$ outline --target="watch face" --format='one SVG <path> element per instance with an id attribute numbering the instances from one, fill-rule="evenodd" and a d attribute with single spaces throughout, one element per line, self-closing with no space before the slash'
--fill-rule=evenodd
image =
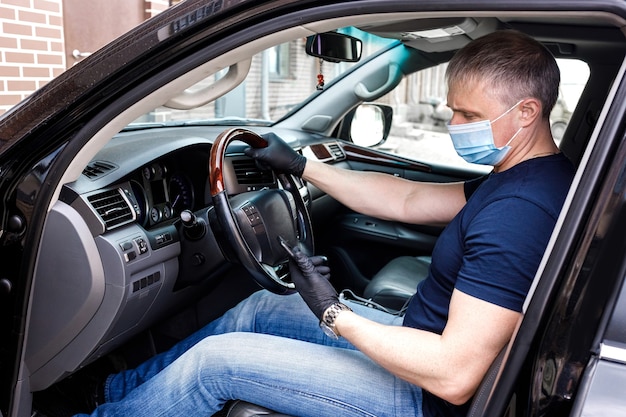
<path id="1" fill-rule="evenodd" d="M 320 327 L 326 335 L 334 339 L 338 339 L 338 335 L 334 332 L 332 328 L 322 321 L 321 323 L 320 321 Z"/>

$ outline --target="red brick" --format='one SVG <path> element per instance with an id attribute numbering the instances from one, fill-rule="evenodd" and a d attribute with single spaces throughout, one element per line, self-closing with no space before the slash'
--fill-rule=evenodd
<path id="1" fill-rule="evenodd" d="M 23 7 L 29 8 L 30 6 L 30 0 L 2 0 L 2 3 L 6 5 L 18 6 Z"/>
<path id="2" fill-rule="evenodd" d="M 60 11 L 60 3 L 44 0 L 35 0 L 34 3 L 34 9 L 46 11 L 59 13 Z"/>
<path id="3" fill-rule="evenodd" d="M 49 51 L 52 52 L 63 52 L 64 50 L 64 43 L 62 42 L 51 41 L 50 44 Z"/>
<path id="4" fill-rule="evenodd" d="M 46 78 L 50 77 L 50 72 L 49 68 L 43 67 L 25 67 L 21 70 L 23 70 L 23 77 L 38 78 Z"/>
<path id="5" fill-rule="evenodd" d="M 47 54 L 37 54 L 37 63 L 41 64 L 52 65 L 62 65 L 63 63 L 63 58 L 61 55 Z"/>
<path id="6" fill-rule="evenodd" d="M 17 49 L 18 45 L 17 38 L 5 37 L 0 35 L 0 47 L 3 48 Z"/>
<path id="7" fill-rule="evenodd" d="M 58 76 L 62 74 L 65 70 L 64 68 L 52 68 L 52 76 L 53 78 Z"/>
<path id="8" fill-rule="evenodd" d="M 32 91 L 36 90 L 37 86 L 35 81 L 13 80 L 8 80 L 7 82 L 7 86 L 9 91 Z"/>
<path id="9" fill-rule="evenodd" d="M 20 77 L 20 68 L 17 66 L 4 65 L 0 65 L 0 78 L 15 77 Z"/>
<path id="10" fill-rule="evenodd" d="M 12 106 L 16 104 L 22 100 L 22 99 L 21 95 L 12 94 L 8 93 L 10 94 L 0 94 L 0 106 Z"/>
<path id="11" fill-rule="evenodd" d="M 28 25 L 16 23 L 4 22 L 2 25 L 2 33 L 6 34 L 10 34 L 23 35 L 31 36 L 33 32 L 32 27 Z"/>
<path id="12" fill-rule="evenodd" d="M 0 18 L 10 20 L 15 20 L 16 18 L 16 12 L 14 9 L 6 7 L 2 7 L 0 4 Z"/>
<path id="13" fill-rule="evenodd" d="M 15 63 L 34 63 L 35 59 L 34 54 L 30 53 L 12 52 L 7 51 L 5 54 L 5 58 L 6 62 Z"/>
<path id="14" fill-rule="evenodd" d="M 48 44 L 46 41 L 29 39 L 21 39 L 20 42 L 20 50 L 25 50 L 48 51 Z"/>
<path id="15" fill-rule="evenodd" d="M 63 26 L 63 18 L 60 16 L 56 16 L 48 15 L 48 24 L 54 26 L 59 26 L 59 27 Z"/>
<path id="16" fill-rule="evenodd" d="M 47 23 L 47 18 L 46 14 L 28 11 L 24 11 L 20 10 L 22 11 L 18 11 L 18 20 L 22 22 L 27 22 L 45 24 Z"/>
<path id="17" fill-rule="evenodd" d="M 61 39 L 61 30 L 59 29 L 43 27 L 36 27 L 35 30 L 35 35 L 38 37 L 57 39 Z"/>

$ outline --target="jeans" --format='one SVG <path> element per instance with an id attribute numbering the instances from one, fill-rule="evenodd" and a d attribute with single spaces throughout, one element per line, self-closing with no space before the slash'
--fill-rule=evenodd
<path id="1" fill-rule="evenodd" d="M 394 376 L 357 350 L 344 339 L 335 340 L 325 335 L 319 327 L 319 323 L 298 294 L 281 296 L 260 290 L 217 319 L 168 350 L 148 360 L 136 368 L 109 376 L 105 385 L 106 402 L 95 410 L 91 416 L 131 416 L 135 417 L 180 416 L 210 416 L 222 409 L 228 400 L 241 399 L 293 416 L 421 416 L 422 393 L 420 388 Z M 356 313 L 381 323 L 401 325 L 403 318 L 354 303 L 346 302 Z"/>

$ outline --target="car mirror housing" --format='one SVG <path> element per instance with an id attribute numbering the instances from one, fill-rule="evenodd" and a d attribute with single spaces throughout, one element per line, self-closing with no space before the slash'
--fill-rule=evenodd
<path id="1" fill-rule="evenodd" d="M 370 147 L 379 145 L 385 142 L 390 132 L 393 115 L 393 109 L 389 106 L 381 104 L 363 103 L 356 108 L 352 115 L 350 122 L 350 139 L 359 146 Z"/>
<path id="2" fill-rule="evenodd" d="M 308 37 L 305 47 L 306 53 L 311 56 L 323 59 L 329 62 L 357 62 L 361 59 L 362 45 L 362 41 L 352 36 L 336 32 L 324 32 Z"/>

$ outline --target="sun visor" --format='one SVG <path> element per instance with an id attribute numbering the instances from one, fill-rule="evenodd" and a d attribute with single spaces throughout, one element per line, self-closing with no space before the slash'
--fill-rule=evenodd
<path id="1" fill-rule="evenodd" d="M 495 30 L 499 27 L 499 21 L 495 19 L 477 19 L 465 17 L 457 18 L 442 18 L 410 20 L 386 24 L 385 23 L 366 26 L 359 28 L 370 33 L 383 37 L 398 39 L 410 47 L 427 52 L 441 52 L 459 49 L 472 40 Z"/>

